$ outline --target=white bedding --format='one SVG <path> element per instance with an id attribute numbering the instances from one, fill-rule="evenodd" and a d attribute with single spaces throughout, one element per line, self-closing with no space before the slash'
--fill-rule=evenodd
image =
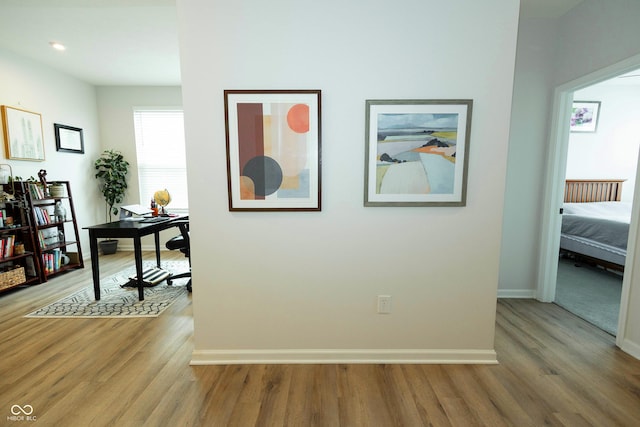
<path id="1" fill-rule="evenodd" d="M 561 248 L 619 264 L 623 264 L 626 253 L 629 227 L 631 216 L 631 202 L 592 202 L 590 203 L 565 203 L 562 221 Z"/>

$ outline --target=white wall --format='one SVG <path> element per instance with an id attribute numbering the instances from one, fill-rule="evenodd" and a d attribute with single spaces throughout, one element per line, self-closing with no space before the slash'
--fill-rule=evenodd
<path id="1" fill-rule="evenodd" d="M 291 0 L 235 2 L 196 0 L 178 1 L 191 214 L 195 336 L 194 363 L 218 363 L 226 361 L 400 361 L 496 361 L 493 349 L 496 295 L 508 133 L 518 12 L 518 2 L 495 0 L 482 2 L 466 1 L 405 0 L 397 2 L 300 2 Z M 223 89 L 322 89 L 323 210 L 319 213 L 229 212 L 227 206 Z M 365 99 L 460 99 L 474 99 L 467 207 L 457 208 L 363 208 Z M 393 295 L 393 314 L 376 315 L 375 304 L 377 294 Z"/>
<path id="2" fill-rule="evenodd" d="M 500 271 L 499 297 L 531 297 L 535 295 L 539 257 L 544 183 L 549 142 L 548 131 L 551 123 L 552 93 L 556 86 L 634 55 L 640 51 L 640 27 L 635 24 L 640 13 L 640 4 L 621 0 L 585 0 L 576 8 L 559 19 L 531 19 L 521 18 L 518 37 L 516 70 L 509 149 L 507 187 L 506 193 Z"/>
<path id="3" fill-rule="evenodd" d="M 103 149 L 112 148 L 122 151 L 132 166 L 129 176 L 129 189 L 124 203 L 139 203 L 134 132 L 132 115 L 134 106 L 182 106 L 181 87 L 95 87 L 58 71 L 5 50 L 0 50 L 0 105 L 7 105 L 40 113 L 42 117 L 45 147 L 45 162 L 6 160 L 6 152 L 2 149 L 2 163 L 10 163 L 14 176 L 35 177 L 40 169 L 47 169 L 47 180 L 67 180 L 71 183 L 78 226 L 82 227 L 105 222 L 104 202 L 98 190 L 93 163 Z M 83 128 L 85 154 L 57 152 L 56 148 L 53 122 Z M 80 228 L 81 244 L 84 258 L 89 258 L 89 248 L 88 233 Z M 120 249 L 133 248 L 129 238 L 121 242 Z M 142 244 L 148 248 L 153 248 L 153 240 L 145 239 Z M 161 239 L 169 239 L 175 232 L 168 232 Z"/>
<path id="4" fill-rule="evenodd" d="M 554 43 L 557 37 L 557 26 L 554 20 L 542 19 L 525 19 L 521 17 L 519 24 L 508 159 L 499 281 L 499 297 L 509 297 L 530 298 L 534 295 L 537 277 L 540 226 L 540 207 L 542 203 L 542 184 L 544 175 L 548 134 L 549 107 L 552 96 L 551 88 L 555 61 Z"/>
<path id="5" fill-rule="evenodd" d="M 599 70 L 640 53 L 640 26 L 637 21 L 640 14 L 640 2 L 633 0 L 584 0 L 579 6 L 573 9 L 559 20 L 559 31 L 556 43 L 558 49 L 554 80 L 556 85 L 565 83 Z"/>
<path id="6" fill-rule="evenodd" d="M 601 105 L 598 123 L 597 132 L 593 133 L 570 133 L 566 175 L 567 179 L 609 179 L 614 178 L 627 179 L 623 185 L 622 200 L 629 202 L 633 201 L 638 154 L 640 143 L 640 106 L 637 101 L 640 97 L 640 87 L 621 85 L 601 84 L 574 92 L 574 100 L 600 101 Z"/>
<path id="7" fill-rule="evenodd" d="M 97 117 L 96 96 L 94 87 L 90 85 L 50 68 L 0 49 L 0 104 L 40 113 L 42 118 L 45 148 L 45 161 L 6 160 L 6 151 L 2 149 L 2 163 L 11 164 L 14 176 L 20 176 L 26 179 L 31 176 L 37 177 L 39 169 L 47 169 L 47 181 L 67 180 L 71 183 L 78 226 L 82 227 L 95 224 L 97 220 L 96 207 L 100 202 L 100 196 L 96 189 L 96 182 L 93 178 L 93 161 L 101 151 Z M 54 122 L 83 129 L 84 144 L 85 154 L 57 152 L 54 131 Z M 80 230 L 82 251 L 85 258 L 89 256 L 88 232 Z"/>
<path id="8" fill-rule="evenodd" d="M 527 105 L 530 96 L 537 91 L 547 94 L 558 86 L 603 69 L 640 53 L 640 26 L 636 25 L 640 13 L 640 3 L 626 0 L 584 0 L 580 5 L 556 21 L 557 31 L 553 40 L 546 40 L 538 49 L 548 50 L 553 57 L 553 75 L 549 86 L 533 78 L 529 91 L 514 91 L 514 118 L 516 108 Z M 536 214 L 520 225 L 526 228 L 539 229 L 544 214 L 536 196 L 543 191 L 546 163 L 537 161 L 551 149 L 548 141 L 539 145 L 533 156 L 528 156 L 525 149 L 520 156 L 512 149 L 509 156 L 509 169 L 514 172 L 509 181 L 521 171 L 529 171 L 518 178 L 527 192 L 533 194 L 529 199 L 515 191 L 507 192 L 505 200 L 505 217 L 511 218 L 517 210 L 526 211 L 533 209 Z M 523 283 L 516 280 L 521 266 L 528 273 L 538 262 L 539 237 L 534 240 L 521 240 L 527 233 L 517 232 L 513 221 L 505 221 L 502 257 L 500 268 L 500 293 L 505 295 L 535 293 L 535 278 L 531 278 L 530 287 L 522 287 Z M 548 128 L 551 122 L 552 103 L 548 102 L 545 113 L 539 112 L 530 122 L 513 120 L 509 143 L 512 148 L 521 140 Z M 634 278 L 630 300 L 628 325 L 624 339 L 628 346 L 636 348 L 636 354 L 640 354 L 640 281 Z M 522 32 L 518 44 L 518 56 L 527 44 L 533 44 L 545 37 L 541 34 Z M 538 55 L 544 62 L 549 59 L 541 52 L 537 54 L 532 51 L 527 54 L 530 59 Z M 530 170 L 532 159 L 541 168 L 535 172 Z M 627 262 L 640 263 L 637 257 Z M 535 96 L 531 99 L 537 104 L 540 98 Z M 530 250 L 515 249 L 526 245 Z M 542 32 L 548 27 L 541 27 Z"/>
<path id="9" fill-rule="evenodd" d="M 558 84 L 583 76 L 631 57 L 637 57 L 640 53 L 640 27 L 637 23 L 640 15 L 640 2 L 624 0 L 585 0 L 580 8 L 569 14 L 562 21 L 563 36 L 560 40 L 559 57 L 564 59 L 559 63 L 556 74 L 556 80 Z M 636 357 L 640 357 L 640 280 L 637 269 L 640 264 L 640 251 L 636 251 L 627 261 L 627 265 L 634 265 L 634 273 L 631 279 L 627 322 L 623 337 L 618 337 L 618 341 L 623 343 L 622 348 L 633 353 Z M 637 234 L 629 237 L 636 240 L 640 238 Z M 590 31 L 583 31 L 586 27 Z"/>
<path id="10" fill-rule="evenodd" d="M 181 88 L 176 86 L 147 86 L 143 87 L 131 86 L 102 86 L 97 88 L 97 96 L 100 131 L 101 138 L 104 149 L 113 149 L 121 151 L 130 164 L 130 171 L 128 177 L 128 188 L 122 205 L 133 204 L 143 204 L 145 207 L 152 196 L 140 201 L 135 140 L 133 113 L 135 107 L 182 107 L 182 101 Z M 155 249 L 153 236 L 147 236 L 142 239 L 143 250 L 151 250 Z M 119 245 L 120 250 L 133 249 L 133 240 L 124 238 Z M 167 230 L 161 233 L 161 243 L 177 234 L 177 230 Z M 104 209 L 101 210 L 101 222 L 105 222 Z"/>

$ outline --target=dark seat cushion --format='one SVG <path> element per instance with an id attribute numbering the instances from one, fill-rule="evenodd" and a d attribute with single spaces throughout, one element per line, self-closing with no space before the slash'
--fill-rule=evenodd
<path id="1" fill-rule="evenodd" d="M 173 237 L 166 242 L 166 248 L 170 250 L 181 250 L 186 249 L 186 247 L 184 239 L 181 235 Z"/>

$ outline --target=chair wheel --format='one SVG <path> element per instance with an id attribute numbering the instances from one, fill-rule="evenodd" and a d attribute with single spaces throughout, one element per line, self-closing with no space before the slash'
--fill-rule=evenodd
<path id="1" fill-rule="evenodd" d="M 170 279 L 168 279 L 166 280 L 167 284 L 167 285 L 171 286 L 173 283 L 174 282 Z"/>

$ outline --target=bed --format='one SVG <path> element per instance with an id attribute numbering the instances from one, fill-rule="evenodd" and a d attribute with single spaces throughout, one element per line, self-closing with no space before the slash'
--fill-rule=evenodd
<path id="1" fill-rule="evenodd" d="M 629 227 L 631 215 L 631 202 L 621 202 L 622 185 L 625 180 L 615 179 L 613 180 L 566 180 L 560 244 L 560 248 L 563 255 L 568 255 L 612 269 L 623 270 L 625 262 Z"/>

